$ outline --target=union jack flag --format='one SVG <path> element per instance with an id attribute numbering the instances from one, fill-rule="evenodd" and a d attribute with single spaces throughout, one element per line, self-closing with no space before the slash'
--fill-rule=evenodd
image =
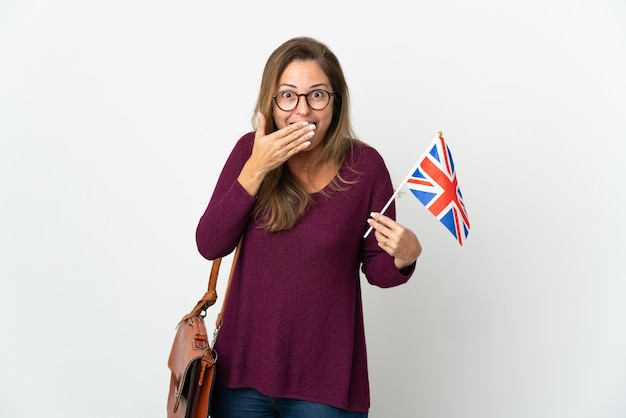
<path id="1" fill-rule="evenodd" d="M 470 225 L 466 209 L 458 183 L 454 164 L 450 150 L 440 132 L 438 137 L 433 142 L 418 162 L 413 173 L 408 176 L 407 186 L 417 198 L 452 234 L 462 246 L 469 233 Z"/>

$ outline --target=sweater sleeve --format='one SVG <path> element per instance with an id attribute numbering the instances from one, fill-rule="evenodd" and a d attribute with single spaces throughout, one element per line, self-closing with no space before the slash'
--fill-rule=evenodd
<path id="1" fill-rule="evenodd" d="M 200 219 L 196 231 L 196 241 L 199 252 L 204 257 L 211 260 L 226 255 L 232 251 L 236 245 L 246 226 L 250 214 L 256 201 L 256 196 L 250 196 L 237 179 L 243 166 L 251 154 L 254 137 L 254 133 L 248 133 L 241 138 L 234 147 L 223 168 L 216 184 L 214 191 L 207 207 Z"/>
<path id="2" fill-rule="evenodd" d="M 369 283 L 384 288 L 394 287 L 406 283 L 414 272 L 415 264 L 401 271 L 394 265 L 394 258 L 383 250 L 378 244 L 373 230 L 366 239 L 362 239 L 360 254 L 363 272 Z M 380 212 L 384 206 L 394 193 L 392 182 L 387 168 L 382 158 L 378 152 L 374 151 L 366 169 L 366 181 L 371 182 L 369 201 L 370 212 Z M 396 220 L 395 202 L 392 202 L 384 214 L 392 219 Z"/>

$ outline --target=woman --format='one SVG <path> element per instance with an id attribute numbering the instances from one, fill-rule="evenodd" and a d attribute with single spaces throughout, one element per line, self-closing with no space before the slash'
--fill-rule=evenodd
<path id="1" fill-rule="evenodd" d="M 196 239 L 199 251 L 207 260 L 230 254 L 243 234 L 242 247 L 230 289 L 219 339 L 216 345 L 219 361 L 211 417 L 366 417 L 370 404 L 359 268 L 373 286 L 388 287 L 404 284 L 412 275 L 421 247 L 415 234 L 395 221 L 395 207 L 390 205 L 386 216 L 370 211 L 382 208 L 393 193 L 389 173 L 379 153 L 354 137 L 350 121 L 348 88 L 338 60 L 326 46 L 311 38 L 293 38 L 274 51 L 266 63 L 256 107 L 258 113 L 255 131 L 244 135 L 236 144 L 223 169 L 207 208 L 199 222 Z M 364 232 L 370 225 L 375 232 L 363 240 Z"/>

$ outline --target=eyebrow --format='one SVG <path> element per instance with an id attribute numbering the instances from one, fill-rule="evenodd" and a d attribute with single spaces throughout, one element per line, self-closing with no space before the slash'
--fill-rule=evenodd
<path id="1" fill-rule="evenodd" d="M 309 86 L 309 89 L 313 89 L 321 87 L 325 87 L 328 88 L 328 85 L 325 83 L 319 83 Z M 280 88 L 287 87 L 295 89 L 297 89 L 297 86 L 290 84 L 284 83 L 277 86 Z"/>

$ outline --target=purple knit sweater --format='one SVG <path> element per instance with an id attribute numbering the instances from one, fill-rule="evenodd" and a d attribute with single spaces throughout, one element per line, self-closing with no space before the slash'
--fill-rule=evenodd
<path id="1" fill-rule="evenodd" d="M 248 133 L 239 140 L 225 164 L 209 204 L 198 225 L 196 236 L 199 251 L 207 260 L 225 256 L 233 250 L 241 234 L 245 233 L 242 248 L 229 293 L 222 326 L 216 348 L 219 355 L 216 385 L 234 388 L 254 388 L 268 396 L 298 399 L 322 403 L 348 410 L 366 413 L 370 406 L 368 376 L 359 268 L 371 284 L 385 288 L 405 283 L 412 274 L 404 275 L 395 268 L 393 258 L 379 248 L 372 232 L 364 241 L 369 213 L 381 209 L 393 193 L 389 173 L 379 153 L 369 146 L 357 145 L 350 153 L 340 173 L 344 178 L 358 181 L 342 191 L 329 191 L 330 195 L 314 194 L 315 203 L 291 230 L 272 233 L 257 228 L 248 218 L 257 198 L 249 195 L 236 179 L 252 150 L 254 133 Z M 395 218 L 395 209 L 392 204 L 385 214 Z"/>

